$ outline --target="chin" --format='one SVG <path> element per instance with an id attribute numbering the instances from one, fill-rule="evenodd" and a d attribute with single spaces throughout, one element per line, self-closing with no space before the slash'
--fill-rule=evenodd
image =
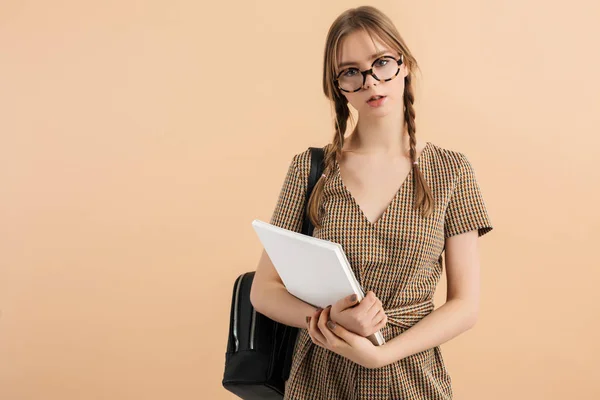
<path id="1" fill-rule="evenodd" d="M 380 118 L 388 115 L 391 114 L 391 110 L 387 105 L 384 107 L 375 109 L 371 108 L 367 105 L 366 107 L 367 107 L 365 111 L 362 113 L 366 116 L 371 116 Z"/>

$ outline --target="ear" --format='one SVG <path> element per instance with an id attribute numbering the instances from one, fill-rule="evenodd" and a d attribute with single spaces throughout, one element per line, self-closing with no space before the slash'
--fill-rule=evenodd
<path id="1" fill-rule="evenodd" d="M 402 78 L 406 78 L 409 74 L 410 71 L 409 70 L 405 63 L 402 63 L 401 67 L 400 65 L 400 73 L 402 76 Z"/>

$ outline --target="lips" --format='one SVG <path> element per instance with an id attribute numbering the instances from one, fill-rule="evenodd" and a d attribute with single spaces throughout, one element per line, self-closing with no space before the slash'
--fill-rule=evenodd
<path id="1" fill-rule="evenodd" d="M 381 98 L 385 97 L 387 96 L 379 95 L 373 95 L 375 96 L 371 96 L 367 101 L 368 102 L 375 100 L 377 100 Z"/>

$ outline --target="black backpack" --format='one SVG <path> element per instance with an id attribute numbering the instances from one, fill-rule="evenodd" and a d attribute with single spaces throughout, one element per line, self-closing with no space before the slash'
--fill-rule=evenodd
<path id="1" fill-rule="evenodd" d="M 229 332 L 222 385 L 226 389 L 245 400 L 282 399 L 284 394 L 284 385 L 289 376 L 298 332 L 298 328 L 285 325 L 275 321 L 255 311 L 250 301 L 250 293 L 255 271 L 240 274 L 234 284 L 230 316 Z M 311 148 L 311 166 L 304 208 L 305 212 L 302 233 L 311 236 L 314 228 L 306 212 L 308 200 L 317 181 L 323 171 L 324 152 L 322 148 Z"/>

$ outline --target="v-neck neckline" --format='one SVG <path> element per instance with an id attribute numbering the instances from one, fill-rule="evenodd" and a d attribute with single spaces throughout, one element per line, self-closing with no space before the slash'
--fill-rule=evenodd
<path id="1" fill-rule="evenodd" d="M 335 161 L 337 176 L 344 190 L 350 198 L 365 222 L 371 227 L 376 227 L 385 218 L 397 199 L 399 194 L 407 183 L 412 180 L 413 173 L 414 169 L 412 165 L 404 179 L 396 191 L 394 195 L 383 212 L 375 221 L 371 222 L 367 217 L 362 208 L 357 201 L 354 196 L 347 187 L 344 182 L 341 175 L 341 168 L 336 157 Z M 418 156 L 416 160 L 418 165 L 421 167 L 422 157 L 430 145 L 431 144 L 428 140 Z"/>

